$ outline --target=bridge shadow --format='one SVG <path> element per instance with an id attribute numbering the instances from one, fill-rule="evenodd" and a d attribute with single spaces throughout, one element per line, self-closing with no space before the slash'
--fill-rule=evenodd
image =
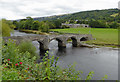
<path id="1" fill-rule="evenodd" d="M 55 58 L 61 56 L 66 55 L 66 48 L 60 48 L 56 50 L 57 52 L 53 54 L 49 53 L 47 55 L 49 56 L 45 57 L 49 59 L 51 56 L 52 55 L 56 56 L 55 57 Z M 42 60 L 45 56 L 47 51 L 45 50 L 41 50 L 39 54 L 40 55 L 40 59 L 36 61 L 39 63 L 44 61 Z M 54 52 L 53 50 L 52 52 Z M 49 52 L 49 51 L 48 50 L 48 52 Z"/>
<path id="2" fill-rule="evenodd" d="M 56 55 L 59 56 L 66 55 L 66 48 L 59 48 L 57 51 Z"/>

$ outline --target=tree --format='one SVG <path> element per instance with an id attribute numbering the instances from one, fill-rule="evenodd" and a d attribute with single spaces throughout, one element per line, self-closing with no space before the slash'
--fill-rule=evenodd
<path id="1" fill-rule="evenodd" d="M 57 20 L 59 19 L 53 21 L 53 22 L 56 28 L 61 28 L 61 22 L 62 24 L 61 20 Z"/>
<path id="2" fill-rule="evenodd" d="M 2 23 L 3 22 L 9 25 L 10 28 L 13 29 L 16 27 L 12 22 L 12 21 L 4 19 L 2 19 Z"/>
<path id="3" fill-rule="evenodd" d="M 20 20 L 18 24 L 18 28 L 21 29 L 25 29 L 26 27 L 25 23 L 26 25 L 26 20 Z"/>
<path id="4" fill-rule="evenodd" d="M 9 27 L 11 26 L 8 24 L 6 19 L 1 19 L 3 20 L 0 20 L 1 23 L 2 21 L 2 35 L 3 37 L 8 36 L 10 36 L 10 32 L 13 30 Z"/>
<path id="5" fill-rule="evenodd" d="M 34 20 L 32 20 L 34 19 L 30 17 L 26 17 L 27 21 L 26 19 L 25 28 L 25 29 L 29 29 L 32 30 L 32 25 Z"/>
<path id="6" fill-rule="evenodd" d="M 120 25 L 116 22 L 112 22 L 110 25 L 110 28 L 118 28 L 119 26 Z"/>
<path id="7" fill-rule="evenodd" d="M 49 32 L 49 27 L 50 29 L 48 22 L 43 22 L 42 20 L 41 24 L 41 28 L 40 28 L 42 32 Z"/>
<path id="8" fill-rule="evenodd" d="M 109 27 L 106 22 L 107 21 L 99 20 L 91 20 L 89 23 L 90 27 L 95 28 L 108 28 Z"/>
<path id="9" fill-rule="evenodd" d="M 56 28 L 55 27 L 54 23 L 52 22 L 46 22 L 49 24 L 49 28 L 52 29 Z"/>
<path id="10" fill-rule="evenodd" d="M 13 25 L 14 24 L 16 28 L 14 29 L 18 29 L 18 27 L 19 23 L 17 21 L 13 21 Z"/>
<path id="11" fill-rule="evenodd" d="M 40 27 L 40 22 L 38 21 L 34 21 L 32 26 L 32 30 L 38 30 Z"/>

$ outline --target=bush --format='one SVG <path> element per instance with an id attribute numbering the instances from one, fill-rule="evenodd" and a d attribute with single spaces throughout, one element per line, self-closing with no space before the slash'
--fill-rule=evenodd
<path id="1" fill-rule="evenodd" d="M 3 57 L 3 61 L 4 59 L 10 59 L 14 64 L 20 60 L 18 59 L 22 54 L 19 53 L 19 50 L 17 49 L 17 47 L 14 42 L 14 44 L 12 40 L 10 40 L 7 42 L 7 46 L 5 45 L 2 46 L 3 48 L 2 48 L 2 57 Z M 4 44 L 4 41 L 3 44 Z M 4 62 L 4 61 L 3 62 Z"/>
<path id="2" fill-rule="evenodd" d="M 4 22 L 2 22 L 2 36 L 6 37 L 4 36 L 10 36 L 11 29 L 10 29 L 9 25 Z M 0 20 L 0 22 L 1 22 L 1 21 Z"/>
<path id="3" fill-rule="evenodd" d="M 2 79 L 5 80 L 21 80 L 19 78 L 19 74 L 17 73 L 17 69 L 11 68 L 12 69 L 5 68 L 7 69 L 2 68 L 4 69 L 2 72 Z"/>
<path id="4" fill-rule="evenodd" d="M 62 24 L 62 29 L 69 28 L 71 27 L 64 25 L 63 26 Z"/>
<path id="5" fill-rule="evenodd" d="M 32 44 L 33 43 L 28 41 L 26 42 L 21 42 L 18 46 L 19 52 L 22 53 L 22 52 L 25 53 L 26 51 L 30 53 L 30 57 L 37 56 L 36 51 L 36 47 Z"/>
<path id="6" fill-rule="evenodd" d="M 0 22 L 1 24 L 2 22 L 2 36 L 6 37 L 4 36 L 10 36 L 10 32 L 12 32 L 15 27 L 12 23 L 12 22 L 5 19 L 1 19 Z"/>

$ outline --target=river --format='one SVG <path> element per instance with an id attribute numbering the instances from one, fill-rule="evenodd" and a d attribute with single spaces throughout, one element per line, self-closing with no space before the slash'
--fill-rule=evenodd
<path id="1" fill-rule="evenodd" d="M 84 76 L 86 76 L 90 71 L 94 71 L 95 74 L 93 74 L 93 79 L 97 80 L 101 80 L 104 75 L 107 75 L 108 76 L 107 80 L 118 80 L 118 50 L 112 50 L 114 49 L 104 47 L 100 48 L 95 48 L 79 47 L 72 47 L 72 44 L 70 43 L 67 44 L 66 47 L 67 45 L 66 49 L 60 50 L 59 51 L 57 44 L 58 46 L 58 42 L 56 40 L 52 40 L 49 45 L 49 54 L 50 56 L 54 55 L 55 57 L 59 57 L 58 64 L 60 66 L 66 68 L 64 67 L 68 67 L 66 66 L 70 64 L 76 63 L 76 65 L 75 69 L 78 70 L 79 70 L 83 71 L 83 78 L 85 78 Z M 37 34 L 29 34 L 17 31 L 13 32 L 15 33 L 11 33 L 11 36 L 20 36 L 29 35 L 33 35 L 33 36 Z M 32 42 L 37 49 L 37 53 L 41 53 L 39 51 L 39 43 L 36 41 L 34 41 Z"/>

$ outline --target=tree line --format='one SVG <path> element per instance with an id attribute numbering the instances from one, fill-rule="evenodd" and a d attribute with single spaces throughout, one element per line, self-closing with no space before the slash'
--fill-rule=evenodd
<path id="1" fill-rule="evenodd" d="M 34 19 L 30 17 L 26 17 L 26 19 L 23 19 L 19 21 L 13 21 L 13 23 L 16 27 L 18 29 L 25 29 L 34 30 L 38 30 L 42 32 L 49 32 L 49 29 L 60 28 L 61 26 L 61 21 L 56 20 L 52 21 L 42 21 L 34 20 Z"/>

